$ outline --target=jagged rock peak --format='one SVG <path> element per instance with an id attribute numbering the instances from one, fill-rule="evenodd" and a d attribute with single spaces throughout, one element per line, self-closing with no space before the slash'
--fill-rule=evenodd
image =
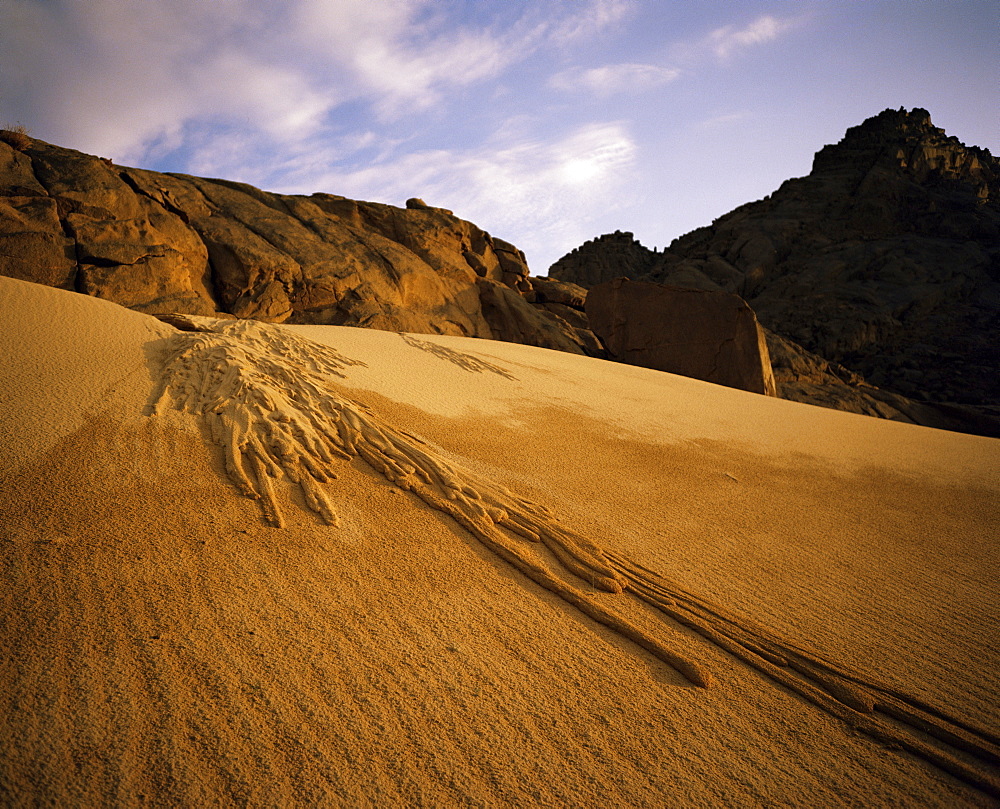
<path id="1" fill-rule="evenodd" d="M 549 271 L 551 276 L 589 288 L 618 276 L 680 287 L 730 292 L 745 298 L 764 327 L 831 363 L 842 365 L 882 389 L 875 411 L 884 416 L 887 392 L 931 405 L 945 404 L 967 430 L 1000 435 L 997 413 L 1000 395 L 1000 161 L 984 149 L 966 145 L 935 127 L 925 109 L 887 110 L 848 130 L 839 143 L 821 149 L 809 176 L 787 180 L 767 198 L 741 206 L 708 225 L 684 235 L 655 256 L 630 239 L 595 239 L 567 256 Z M 834 406 L 871 413 L 851 392 Z M 942 426 L 918 413 L 907 417 L 920 423 Z M 900 412 L 913 409 L 894 400 L 891 407 Z"/>
<path id="2" fill-rule="evenodd" d="M 588 241 L 561 258 L 548 269 L 549 277 L 581 284 L 587 287 L 602 283 L 623 275 L 634 278 L 644 275 L 651 269 L 656 257 L 656 249 L 650 250 L 635 239 L 632 232 L 617 230 L 613 233 L 604 234 Z"/>
<path id="3" fill-rule="evenodd" d="M 848 128 L 843 138 L 836 145 L 828 145 L 815 154 L 813 173 L 840 168 L 845 164 L 859 166 L 880 163 L 906 170 L 923 180 L 935 172 L 940 176 L 992 184 L 1000 177 L 1000 167 L 987 148 L 964 145 L 956 136 L 948 136 L 942 128 L 934 126 L 927 109 L 917 108 L 910 111 L 887 109 L 856 126 Z"/>
<path id="4" fill-rule="evenodd" d="M 841 142 L 863 140 L 874 138 L 882 140 L 902 137 L 944 136 L 944 130 L 934 126 L 928 110 L 918 107 L 908 112 L 903 106 L 897 110 L 889 108 L 867 119 L 858 125 L 848 128 Z"/>

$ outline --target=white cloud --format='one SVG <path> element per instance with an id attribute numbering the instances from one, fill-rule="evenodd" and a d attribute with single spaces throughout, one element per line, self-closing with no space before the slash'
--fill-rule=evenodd
<path id="1" fill-rule="evenodd" d="M 588 92 L 601 96 L 607 96 L 624 92 L 632 93 L 645 91 L 672 82 L 682 74 L 678 69 L 646 64 L 624 63 L 604 66 L 590 69 L 574 68 L 560 72 L 551 78 L 549 84 L 556 89 L 566 91 Z"/>
<path id="2" fill-rule="evenodd" d="M 223 114 L 234 119 L 243 119 L 278 140 L 295 141 L 314 133 L 319 127 L 325 114 L 341 98 L 335 90 L 321 89 L 311 86 L 307 78 L 293 68 L 255 60 L 252 55 L 230 47 L 212 57 L 197 69 L 204 79 L 201 83 L 191 76 L 188 83 L 192 88 L 192 109 L 200 111 L 214 111 L 215 115 Z"/>
<path id="3" fill-rule="evenodd" d="M 721 59 L 726 59 L 735 52 L 753 46 L 773 41 L 794 26 L 794 21 L 789 19 L 779 19 L 769 15 L 765 15 L 758 18 L 744 28 L 737 28 L 731 25 L 722 27 L 712 31 L 707 40 L 708 44 L 717 57 Z"/>
<path id="4" fill-rule="evenodd" d="M 350 196 L 367 191 L 382 200 L 397 204 L 414 195 L 424 197 L 432 204 L 455 208 L 458 215 L 469 218 L 461 209 L 465 205 L 480 207 L 496 199 L 501 218 L 516 218 L 545 208 L 565 204 L 567 193 L 590 199 L 617 185 L 634 161 L 636 146 L 621 123 L 598 123 L 585 125 L 553 142 L 525 139 L 509 144 L 493 144 L 469 150 L 430 150 L 411 153 L 361 169 L 344 171 L 334 169 L 319 177 L 303 178 L 285 189 L 303 193 L 326 189 Z"/>
<path id="5" fill-rule="evenodd" d="M 625 0 L 592 0 L 546 5 L 475 4 L 475 14 L 464 14 L 463 5 L 430 0 L 290 0 L 265 4 L 252 0 L 85 0 L 2 0 L 0 10 L 0 118 L 23 121 L 36 136 L 124 162 L 143 163 L 146 156 L 186 149 L 192 132 L 203 134 L 215 125 L 228 138 L 232 128 L 246 129 L 246 139 L 270 138 L 275 156 L 315 140 L 317 132 L 333 127 L 332 116 L 352 102 L 344 127 L 392 123 L 434 108 L 476 84 L 498 79 L 511 67 L 546 49 L 573 41 L 577 45 L 626 16 L 631 4 Z"/>
<path id="6" fill-rule="evenodd" d="M 323 64 L 339 70 L 358 96 L 372 95 L 379 113 L 388 118 L 433 105 L 447 88 L 466 86 L 498 75 L 513 62 L 525 58 L 538 43 L 538 32 L 515 25 L 511 30 L 497 32 L 488 27 L 476 30 L 449 25 L 439 19 L 436 24 L 419 22 L 419 12 L 435 10 L 428 0 L 403 0 L 391 3 L 376 3 L 369 0 L 299 0 L 293 18 L 295 39 Z"/>
<path id="7" fill-rule="evenodd" d="M 542 274 L 554 258 L 552 243 L 573 245 L 590 237 L 596 216 L 630 202 L 629 188 L 635 181 L 636 144 L 622 123 L 611 122 L 583 125 L 552 142 L 526 138 L 503 144 L 498 143 L 464 151 L 434 150 L 412 153 L 358 170 L 330 170 L 320 175 L 311 168 L 281 190 L 291 193 L 310 193 L 323 190 L 342 195 L 401 205 L 405 199 L 418 195 L 432 205 L 447 208 L 525 250 L 534 272 Z"/>
<path id="8" fill-rule="evenodd" d="M 262 4 L 246 0 L 161 0 L 137 3 L 124 0 L 3 0 L 0 9 L 0 93 L 4 106 L 0 114 L 21 119 L 40 137 L 121 160 L 136 159 L 150 144 L 174 142 L 192 122 L 214 122 L 258 130 L 283 147 L 309 137 L 341 103 L 357 100 L 389 120 L 434 104 L 448 91 L 493 78 L 539 46 L 546 26 L 515 21 L 503 28 L 459 26 L 442 17 L 434 0 L 292 0 L 279 4 Z"/>
<path id="9" fill-rule="evenodd" d="M 557 51 L 573 60 L 597 38 L 624 21 L 638 6 L 631 0 L 575 0 L 550 4 L 423 0 L 289 0 L 274 4 L 248 0 L 1 0 L 0 11 L 0 120 L 25 123 L 36 137 L 136 166 L 170 158 L 174 170 L 242 180 L 272 189 L 293 186 L 307 193 L 320 190 L 399 203 L 414 194 L 449 208 L 530 250 L 550 250 L 544 242 L 557 231 L 586 239 L 595 211 L 614 209 L 632 192 L 627 177 L 634 177 L 635 146 L 623 124 L 561 120 L 562 137 L 532 137 L 552 121 L 535 118 L 530 76 Z M 627 63 L 564 75 L 563 80 L 597 94 L 658 85 L 675 77 L 667 68 Z"/>
<path id="10" fill-rule="evenodd" d="M 628 16 L 635 8 L 634 0 L 590 0 L 590 2 L 574 4 L 579 6 L 577 13 L 569 15 L 555 23 L 549 35 L 550 40 L 556 44 L 565 46 L 577 41 L 591 37 Z"/>
<path id="11" fill-rule="evenodd" d="M 261 44 L 274 34 L 274 20 L 263 16 L 249 0 L 220 0 L 210 3 L 181 0 L 133 4 L 120 0 L 52 0 L 43 4 L 26 0 L 6 0 L 0 12 L 0 56 L 4 64 L 19 64 L 20 72 L 0 74 L 0 91 L 37 134 L 65 145 L 127 161 L 139 159 L 150 142 L 179 143 L 185 124 L 198 119 L 244 123 L 278 138 L 301 138 L 315 129 L 323 115 L 341 98 L 336 92 L 315 86 L 311 76 L 290 62 L 283 62 Z"/>

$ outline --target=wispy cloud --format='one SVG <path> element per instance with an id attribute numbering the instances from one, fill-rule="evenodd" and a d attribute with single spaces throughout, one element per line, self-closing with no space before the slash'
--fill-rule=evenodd
<path id="1" fill-rule="evenodd" d="M 635 8 L 634 0 L 589 0 L 586 2 L 572 3 L 579 7 L 576 12 L 556 19 L 551 26 L 548 38 L 555 44 L 564 46 L 592 36 L 625 19 Z"/>
<path id="2" fill-rule="evenodd" d="M 348 103 L 362 105 L 349 114 L 391 122 L 441 103 L 456 91 L 497 78 L 547 44 L 595 31 L 625 13 L 623 0 L 596 0 L 562 5 L 544 13 L 529 5 L 513 10 L 498 6 L 474 18 L 455 15 L 433 0 L 287 0 L 279 4 L 262 4 L 249 0 L 165 0 L 129 4 L 118 0 L 5 0 L 0 6 L 0 93 L 4 116 L 22 120 L 43 137 L 125 161 L 139 159 L 152 144 L 182 143 L 187 131 L 210 122 L 256 130 L 282 149 L 311 137 Z"/>
<path id="3" fill-rule="evenodd" d="M 127 5 L 115 0 L 50 0 L 44 4 L 27 0 L 6 0 L 0 11 L 0 61 L 20 66 L 17 74 L 4 70 L 0 78 L 2 96 L 38 134 L 68 145 L 127 161 L 139 159 L 149 143 L 178 142 L 190 121 L 234 122 L 276 137 L 292 139 L 314 133 L 326 113 L 344 98 L 339 88 L 320 85 L 311 73 L 266 45 L 282 32 L 281 21 L 247 0 L 222 0 L 212 3 L 177 0 Z"/>
<path id="4" fill-rule="evenodd" d="M 430 150 L 405 154 L 358 170 L 331 168 L 319 175 L 312 164 L 281 190 L 292 193 L 309 193 L 327 188 L 341 194 L 401 205 L 409 197 L 420 196 L 430 204 L 445 207 L 504 238 L 512 239 L 531 256 L 551 253 L 549 240 L 569 244 L 589 238 L 595 217 L 629 201 L 628 187 L 633 183 L 637 147 L 624 125 L 617 122 L 584 124 L 551 141 L 525 137 L 506 143 L 493 143 L 467 150 Z"/>
<path id="5" fill-rule="evenodd" d="M 622 63 L 588 69 L 574 68 L 559 72 L 550 79 L 549 85 L 555 89 L 566 91 L 592 93 L 601 96 L 608 96 L 623 92 L 632 93 L 642 92 L 672 82 L 682 74 L 679 69 L 648 64 Z"/>
<path id="6" fill-rule="evenodd" d="M 447 24 L 447 20 L 419 22 L 421 11 L 433 11 L 433 4 L 425 0 L 401 0 L 391 3 L 374 3 L 369 0 L 298 0 L 293 19 L 294 39 L 326 70 L 341 74 L 341 82 L 350 87 L 356 97 L 369 97 L 382 117 L 391 118 L 415 110 L 424 109 L 438 102 L 444 92 L 496 77 L 512 64 L 527 57 L 539 43 L 542 32 L 538 27 L 515 25 L 505 29 L 486 26 L 475 29 Z"/>
<path id="7" fill-rule="evenodd" d="M 793 19 L 781 19 L 765 14 L 741 29 L 731 25 L 721 27 L 712 31 L 706 42 L 717 57 L 724 60 L 738 51 L 775 40 L 795 25 Z"/>
<path id="8" fill-rule="evenodd" d="M 735 124 L 745 122 L 752 116 L 748 111 L 738 111 L 736 112 L 718 114 L 698 122 L 697 127 L 704 129 L 711 129 L 731 126 Z"/>

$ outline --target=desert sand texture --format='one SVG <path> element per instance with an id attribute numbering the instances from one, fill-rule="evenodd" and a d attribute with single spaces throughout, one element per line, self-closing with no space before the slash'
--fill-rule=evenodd
<path id="1" fill-rule="evenodd" d="M 0 567 L 0 803 L 7 805 L 295 806 L 990 806 L 1000 797 L 998 530 L 1000 442 L 846 414 L 545 349 L 471 339 L 187 317 L 168 324 L 94 298 L 0 278 Z"/>

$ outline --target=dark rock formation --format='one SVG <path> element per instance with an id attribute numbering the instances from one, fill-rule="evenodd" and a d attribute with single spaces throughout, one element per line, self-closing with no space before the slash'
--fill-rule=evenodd
<path id="1" fill-rule="evenodd" d="M 912 399 L 869 384 L 860 376 L 838 364 L 829 361 L 776 334 L 764 329 L 778 397 L 785 399 L 855 413 L 942 429 L 1000 437 L 1000 408 L 925 402 Z"/>
<path id="2" fill-rule="evenodd" d="M 743 296 L 767 328 L 835 364 L 845 365 L 885 392 L 891 390 L 911 400 L 966 405 L 989 420 L 1000 396 L 1000 162 L 984 149 L 966 146 L 932 125 L 926 110 L 888 110 L 848 130 L 841 143 L 821 149 L 808 176 L 787 181 L 767 199 L 745 205 L 674 242 L 661 254 L 634 244 L 623 248 L 625 233 L 593 240 L 554 264 L 549 275 L 588 286 L 610 274 L 694 288 L 723 290 Z"/>
<path id="3" fill-rule="evenodd" d="M 657 254 L 639 243 L 631 232 L 623 232 L 619 230 L 586 242 L 563 257 L 550 267 L 548 273 L 550 278 L 573 282 L 588 288 L 620 277 L 639 278 L 651 272 L 656 264 Z"/>
<path id="4" fill-rule="evenodd" d="M 698 290 L 632 281 L 620 278 L 591 288 L 585 306 L 593 331 L 600 337 L 613 359 L 635 365 L 664 371 L 757 393 L 777 395 L 764 333 L 752 311 L 739 296 L 725 292 Z"/>
<path id="5" fill-rule="evenodd" d="M 509 340 L 578 353 L 600 350 L 598 341 L 585 328 L 526 300 L 534 294 L 522 251 L 443 209 L 413 198 L 402 208 L 322 194 L 303 196 L 271 194 L 241 183 L 117 167 L 109 161 L 29 139 L 21 150 L 0 141 L 0 274 L 96 295 L 148 313 L 229 314 L 273 322 L 355 325 L 397 331 L 450 334 Z"/>

